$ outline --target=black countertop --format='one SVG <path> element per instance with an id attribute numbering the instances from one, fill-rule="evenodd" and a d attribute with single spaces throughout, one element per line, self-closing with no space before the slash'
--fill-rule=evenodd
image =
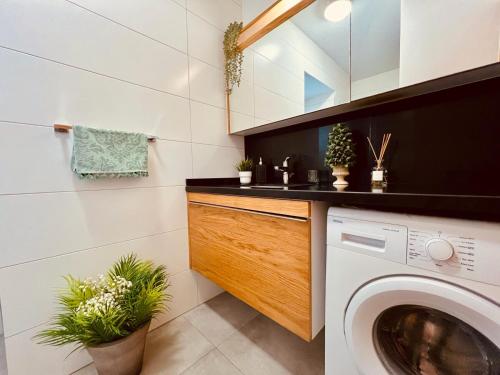
<path id="1" fill-rule="evenodd" d="M 321 201 L 327 202 L 333 206 L 348 206 L 395 212 L 404 212 L 437 216 L 496 221 L 500 221 L 500 190 L 486 191 L 482 189 L 481 194 L 476 194 L 466 186 L 457 186 L 453 191 L 440 191 L 439 187 L 425 186 L 390 186 L 383 190 L 376 190 L 368 186 L 348 186 L 345 190 L 341 191 L 330 185 L 306 185 L 292 184 L 285 189 L 257 188 L 251 188 L 247 186 L 239 186 L 239 178 L 186 179 L 186 191 L 233 195 Z"/>

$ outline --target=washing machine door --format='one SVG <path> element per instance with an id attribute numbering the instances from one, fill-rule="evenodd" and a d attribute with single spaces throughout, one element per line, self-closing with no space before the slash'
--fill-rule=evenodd
<path id="1" fill-rule="evenodd" d="M 434 279 L 414 276 L 395 276 L 376 280 L 367 284 L 358 290 L 351 300 L 345 314 L 344 327 L 347 344 L 360 373 L 368 375 L 396 374 L 441 375 L 450 374 L 457 375 L 461 374 L 474 375 L 500 374 L 500 306 L 481 296 L 458 286 Z"/>

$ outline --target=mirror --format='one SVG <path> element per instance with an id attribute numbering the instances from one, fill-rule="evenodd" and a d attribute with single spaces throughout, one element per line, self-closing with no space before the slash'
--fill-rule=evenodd
<path id="1" fill-rule="evenodd" d="M 245 57 L 247 70 L 251 67 L 252 72 L 243 71 L 243 79 L 253 74 L 255 125 L 265 124 L 340 104 L 350 101 L 349 64 L 349 17 L 337 23 L 328 22 L 323 16 L 323 8 L 320 0 L 315 2 L 256 42 L 245 50 Z M 249 22 L 264 10 L 274 3 L 274 0 L 244 0 L 243 5 L 244 25 Z"/>
<path id="2" fill-rule="evenodd" d="M 351 100 L 358 99 L 451 74 L 497 62 L 499 49 L 500 0 L 353 0 L 351 16 Z"/>
<path id="3" fill-rule="evenodd" d="M 489 64 L 499 62 L 499 48 L 500 0 L 354 0 L 350 2 L 352 9 L 346 13 L 344 18 L 328 21 L 325 15 L 325 9 L 337 0 L 317 0 L 244 50 L 245 60 L 242 81 L 244 85 L 235 91 L 234 100 L 237 108 L 244 108 L 253 119 L 234 123 L 233 131 L 238 131 L 330 107 L 418 83 Z M 246 25 L 273 4 L 276 0 L 242 0 L 243 20 Z"/>

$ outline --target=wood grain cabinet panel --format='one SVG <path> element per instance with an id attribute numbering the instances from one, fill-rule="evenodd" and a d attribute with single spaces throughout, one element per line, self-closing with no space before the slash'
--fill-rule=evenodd
<path id="1" fill-rule="evenodd" d="M 311 222 L 309 218 L 294 218 L 206 204 L 193 202 L 189 196 L 188 210 L 189 214 L 190 260 L 191 267 L 229 292 L 299 336 L 308 341 L 312 339 L 311 286 Z"/>
<path id="2" fill-rule="evenodd" d="M 310 341 L 324 328 L 325 292 L 326 222 L 328 204 L 321 202 L 189 192 L 188 197 L 190 260 L 191 268 L 213 281 L 227 291 L 305 340 Z"/>
<path id="3" fill-rule="evenodd" d="M 188 195 L 188 201 L 193 202 L 204 203 L 228 207 L 279 214 L 280 215 L 303 217 L 307 218 L 310 217 L 310 202 L 298 200 L 290 200 L 270 198 L 250 197 L 242 196 L 222 195 L 202 193 L 196 193 L 190 192 Z"/>

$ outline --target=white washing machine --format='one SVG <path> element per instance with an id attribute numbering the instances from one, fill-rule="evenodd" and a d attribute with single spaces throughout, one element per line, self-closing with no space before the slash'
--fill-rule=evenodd
<path id="1" fill-rule="evenodd" d="M 339 208 L 330 208 L 328 216 L 326 307 L 326 375 L 364 374 L 369 375 L 403 374 L 436 375 L 454 374 L 473 375 L 500 374 L 500 224 Z"/>

